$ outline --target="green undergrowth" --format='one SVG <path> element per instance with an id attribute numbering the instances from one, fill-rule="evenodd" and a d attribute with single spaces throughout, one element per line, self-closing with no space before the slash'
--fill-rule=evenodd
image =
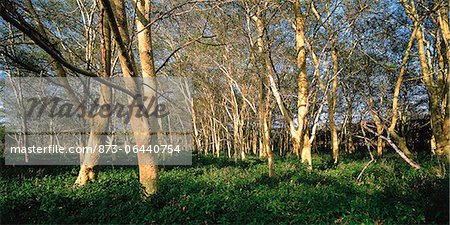
<path id="1" fill-rule="evenodd" d="M 42 223 L 46 224 L 97 223 L 194 224 L 238 224 L 251 223 L 256 224 L 297 223 L 320 224 L 386 224 L 449 223 L 449 176 L 437 176 L 435 163 L 430 158 L 421 161 L 422 170 L 416 170 L 394 156 L 384 158 L 371 163 L 362 175 L 360 181 L 356 179 L 364 167 L 368 163 L 368 159 L 354 159 L 342 157 L 343 161 L 335 166 L 329 166 L 328 156 L 314 156 L 314 169 L 310 171 L 296 159 L 276 159 L 276 177 L 268 178 L 266 162 L 251 157 L 242 162 L 235 163 L 227 159 L 195 156 L 193 165 L 186 167 L 166 167 L 160 169 L 159 192 L 143 201 L 139 184 L 137 167 L 129 166 L 102 166 L 97 180 L 84 187 L 78 188 L 73 187 L 78 167 L 72 166 L 18 167 L 1 165 L 0 198 L 1 223 Z"/>

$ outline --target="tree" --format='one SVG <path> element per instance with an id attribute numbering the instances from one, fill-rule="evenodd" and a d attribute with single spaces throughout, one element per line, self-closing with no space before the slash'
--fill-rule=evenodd
<path id="1" fill-rule="evenodd" d="M 449 90 L 448 81 L 450 76 L 448 67 L 449 63 L 449 31 L 448 18 L 449 6 L 448 1 L 439 1 L 432 5 L 431 11 L 437 18 L 435 20 L 436 27 L 439 27 L 441 32 L 437 32 L 435 39 L 433 41 L 435 45 L 435 49 L 438 53 L 438 58 L 437 69 L 434 68 L 436 64 L 432 63 L 433 60 L 430 55 L 431 49 L 430 42 L 426 40 L 422 25 L 423 21 L 427 19 L 427 14 L 421 15 L 416 7 L 416 1 L 409 2 L 401 0 L 404 9 L 410 19 L 413 23 L 413 33 L 417 41 L 418 53 L 422 76 L 425 86 L 428 92 L 432 127 L 433 135 L 432 142 L 436 141 L 436 154 L 439 156 L 447 155 L 449 161 L 450 159 L 449 124 Z M 441 37 L 444 44 L 440 47 Z"/>

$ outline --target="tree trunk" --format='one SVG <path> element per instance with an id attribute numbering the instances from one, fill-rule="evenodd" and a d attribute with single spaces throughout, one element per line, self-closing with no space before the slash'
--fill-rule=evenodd
<path id="1" fill-rule="evenodd" d="M 306 40 L 304 32 L 305 19 L 301 11 L 300 0 L 295 0 L 294 7 L 295 19 L 296 23 L 296 42 L 297 62 L 297 66 L 299 71 L 298 78 L 298 104 L 297 102 L 298 110 L 298 129 L 298 135 L 303 142 L 302 146 L 302 161 L 306 161 L 309 167 L 312 168 L 311 151 L 311 143 L 309 142 L 309 138 L 305 135 L 307 120 L 306 116 L 308 112 L 308 86 L 306 66 Z"/>
<path id="2" fill-rule="evenodd" d="M 390 135 L 394 140 L 397 144 L 400 150 L 402 150 L 408 158 L 412 158 L 412 155 L 408 148 L 406 144 L 406 139 L 397 134 L 395 130 L 396 125 L 398 118 L 398 100 L 403 79 L 403 76 L 405 72 L 405 67 L 409 56 L 409 52 L 412 46 L 415 36 L 417 29 L 415 28 L 409 40 L 405 54 L 402 60 L 402 62 L 399 74 L 394 91 L 393 97 L 392 110 L 391 126 L 387 129 Z"/>
<path id="3" fill-rule="evenodd" d="M 400 0 L 407 14 L 414 24 L 415 34 L 417 41 L 419 60 L 422 71 L 422 77 L 426 88 L 428 92 L 432 127 L 432 133 L 436 142 L 436 154 L 441 157 L 445 154 L 450 158 L 449 134 L 445 132 L 450 130 L 448 126 L 450 122 L 448 122 L 449 117 L 448 112 L 445 108 L 448 108 L 448 99 L 449 93 L 448 84 L 446 88 L 444 83 L 448 83 L 448 76 L 449 72 L 447 69 L 447 80 L 444 82 L 444 73 L 437 73 L 434 77 L 434 73 L 430 72 L 429 66 L 427 62 L 427 58 L 425 44 L 425 38 L 419 23 L 419 16 L 416 10 L 414 0 L 409 3 L 405 0 Z M 449 61 L 449 46 L 448 44 L 449 40 L 448 13 L 448 7 L 450 6 L 444 4 L 438 11 L 438 16 L 439 24 L 443 37 L 445 43 L 446 41 L 446 48 L 447 66 Z M 445 71 L 445 67 L 441 69 Z"/>
<path id="4" fill-rule="evenodd" d="M 338 71 L 338 62 L 336 50 L 334 46 L 336 40 L 334 39 L 329 47 L 333 49 L 332 50 L 331 55 L 333 63 L 333 72 L 331 93 L 327 92 L 328 110 L 328 114 L 330 126 L 331 136 L 332 148 L 332 152 L 333 160 L 335 164 L 338 162 L 339 152 L 339 141 L 334 117 L 336 105 L 337 98 L 337 94 L 338 78 L 337 79 Z"/>
<path id="5" fill-rule="evenodd" d="M 444 49 L 445 54 L 443 54 L 444 62 L 440 69 L 442 69 L 442 74 L 446 76 L 443 93 L 444 93 L 443 100 L 442 105 L 443 103 L 444 112 L 443 133 L 443 137 L 441 137 L 442 146 L 442 153 L 447 156 L 447 162 L 450 162 L 450 36 L 449 17 L 448 17 L 450 10 L 450 4 L 445 5 L 445 3 L 438 12 L 438 18 L 440 27 L 444 42 L 444 46 L 443 51 Z M 445 69 L 445 64 L 447 66 Z"/>
<path id="6" fill-rule="evenodd" d="M 262 143 L 264 154 L 266 154 L 268 158 L 269 177 L 273 177 L 275 172 L 274 169 L 274 163 L 272 151 L 270 143 L 270 127 L 269 123 L 272 123 L 272 121 L 268 119 L 270 112 L 269 112 L 271 96 L 270 90 L 265 87 L 267 80 L 265 75 L 260 75 L 261 79 L 260 86 L 261 84 L 260 95 L 260 110 L 262 109 L 264 113 L 260 113 L 261 117 L 260 119 L 262 128 L 261 132 L 263 137 L 262 139 Z M 257 11 L 257 15 L 252 18 L 256 23 L 258 38 L 257 37 L 258 52 L 260 59 L 264 62 L 260 64 L 267 66 L 267 56 L 266 47 L 263 39 L 264 35 L 264 30 L 263 13 L 261 10 L 260 6 L 258 6 Z M 266 69 L 267 75 L 272 71 Z M 261 71 L 265 71 L 262 68 Z"/>
<path id="7" fill-rule="evenodd" d="M 85 185 L 89 181 L 95 178 L 94 166 L 96 165 L 100 156 L 98 152 L 92 153 L 85 153 L 85 154 L 81 163 L 79 174 L 75 182 L 76 185 Z M 108 126 L 109 120 L 108 118 L 94 117 L 94 119 L 84 118 L 91 126 L 90 134 L 87 146 L 93 148 L 102 143 L 100 134 L 104 132 Z M 110 42 L 108 36 L 109 34 L 108 27 L 102 22 L 104 17 L 100 16 L 100 26 L 104 39 L 102 43 L 102 75 L 105 77 L 109 77 L 109 69 L 107 61 L 108 61 L 108 45 Z M 58 76 L 66 89 L 67 93 L 76 106 L 80 104 L 78 100 L 66 79 L 66 73 L 62 65 L 55 60 L 53 60 L 52 65 Z M 39 32 L 43 37 L 48 38 L 45 28 L 38 16 L 31 1 L 27 0 L 26 3 L 28 7 Z M 110 89 L 102 84 L 100 94 L 100 104 L 110 104 Z M 108 72 L 104 70 L 108 68 Z"/>
<path id="8" fill-rule="evenodd" d="M 353 140 L 352 133 L 353 119 L 352 117 L 353 113 L 352 114 L 353 109 L 352 100 L 354 98 L 351 98 L 351 100 L 347 101 L 347 113 L 348 121 L 347 123 L 345 137 L 346 137 L 347 151 L 350 153 L 354 153 L 355 151 L 355 146 Z"/>
<path id="9" fill-rule="evenodd" d="M 119 59 L 124 77 L 125 84 L 132 93 L 136 93 L 135 99 L 129 98 L 129 103 L 135 100 L 140 104 L 146 104 L 145 99 L 141 92 L 147 97 L 147 101 L 151 101 L 152 97 L 156 97 L 156 84 L 154 80 L 154 69 L 152 55 L 150 29 L 142 30 L 138 35 L 138 40 L 142 71 L 144 75 L 143 82 L 150 86 L 143 89 L 140 83 L 130 78 L 133 77 L 139 77 L 133 55 L 126 47 L 130 45 L 124 2 L 120 0 L 114 0 L 111 8 L 108 0 L 102 0 L 102 3 L 106 10 L 113 33 L 117 44 L 119 48 Z M 145 196 L 156 193 L 158 181 L 157 171 L 158 171 L 154 158 L 149 154 L 138 151 L 139 179 L 144 191 Z M 130 121 L 135 139 L 135 143 L 138 148 L 144 147 L 145 148 L 150 144 L 158 144 L 157 136 L 150 134 L 150 130 L 157 131 L 156 127 L 158 124 L 156 118 L 152 117 L 148 118 L 143 117 L 131 116 Z M 138 29 L 147 24 L 150 12 L 150 1 L 138 2 L 136 22 Z M 147 110 L 152 113 L 156 106 L 156 100 Z M 130 109 L 130 115 L 135 115 L 134 111 Z"/>
<path id="10" fill-rule="evenodd" d="M 136 0 L 136 21 L 138 44 L 144 87 L 143 89 L 145 97 L 147 97 L 147 101 L 143 101 L 147 107 L 153 99 L 157 99 L 156 89 L 157 90 L 155 67 L 154 66 L 151 30 L 151 26 L 146 27 L 150 22 L 151 4 L 151 0 Z M 158 169 L 157 166 L 152 163 L 154 160 L 152 155 L 148 154 L 141 154 L 141 158 L 145 159 L 142 161 L 150 162 L 150 164 L 139 164 L 140 178 L 140 182 L 143 186 L 146 194 L 154 194 L 157 190 L 158 178 L 157 173 Z M 151 115 L 148 119 L 149 128 L 153 131 L 159 130 L 158 126 L 158 122 L 156 118 Z M 158 144 L 158 140 L 157 137 L 151 137 L 149 145 Z M 150 106 L 149 112 L 153 112 L 156 108 L 157 101 L 153 101 L 153 105 Z"/>

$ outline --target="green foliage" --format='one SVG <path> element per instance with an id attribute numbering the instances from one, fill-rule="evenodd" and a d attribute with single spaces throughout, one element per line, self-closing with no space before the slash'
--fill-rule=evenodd
<path id="1" fill-rule="evenodd" d="M 431 165 L 423 164 L 424 170 L 413 170 L 402 162 L 392 159 L 375 161 L 364 173 L 361 181 L 357 183 L 356 178 L 367 162 L 362 160 L 343 162 L 334 168 L 327 168 L 325 157 L 315 157 L 316 170 L 309 171 L 297 160 L 291 159 L 276 161 L 276 178 L 267 177 L 267 164 L 259 159 L 250 159 L 237 164 L 226 159 L 203 158 L 195 161 L 192 167 L 171 167 L 161 168 L 159 193 L 144 201 L 141 196 L 136 167 L 100 167 L 99 179 L 83 188 L 72 188 L 78 167 L 1 167 L 0 193 L 1 223 L 134 223 L 167 224 L 207 224 L 226 223 L 241 224 L 245 223 L 264 224 L 282 223 L 295 224 L 301 223 L 328 224 L 332 223 L 351 224 L 369 224 L 378 223 L 393 224 L 448 223 L 449 178 L 439 178 L 433 174 Z"/>

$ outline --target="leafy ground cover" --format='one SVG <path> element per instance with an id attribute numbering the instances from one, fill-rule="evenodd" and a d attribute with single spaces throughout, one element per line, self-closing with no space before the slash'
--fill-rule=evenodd
<path id="1" fill-rule="evenodd" d="M 360 181 L 355 180 L 368 160 L 348 158 L 336 166 L 330 167 L 326 156 L 314 156 L 315 170 L 309 171 L 295 159 L 277 159 L 276 164 L 276 178 L 268 178 L 266 163 L 256 158 L 251 158 L 237 164 L 226 159 L 209 157 L 195 158 L 193 166 L 185 167 L 169 167 L 161 168 L 159 193 L 145 200 L 142 199 L 137 175 L 137 168 L 129 166 L 101 166 L 98 179 L 85 187 L 74 188 L 73 183 L 78 171 L 78 166 L 59 166 L 23 167 L 1 166 L 0 199 L 1 223 L 52 223 L 56 224 L 79 223 L 109 223 L 186 224 L 247 223 L 262 224 L 286 223 L 343 224 L 370 224 L 379 223 L 386 224 L 449 223 L 449 176 L 438 176 L 432 159 L 422 159 L 422 170 L 414 170 L 395 156 L 390 156 L 372 163 L 364 173 Z"/>

